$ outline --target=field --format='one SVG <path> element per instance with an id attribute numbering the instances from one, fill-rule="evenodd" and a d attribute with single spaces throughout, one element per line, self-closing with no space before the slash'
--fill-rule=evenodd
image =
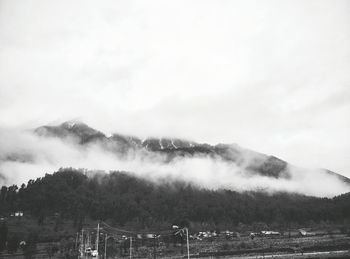
<path id="1" fill-rule="evenodd" d="M 274 236 L 266 235 L 256 235 L 253 239 L 248 225 L 246 230 L 239 233 L 237 232 L 215 231 L 194 232 L 190 228 L 189 243 L 190 258 L 349 258 L 350 240 L 349 230 L 348 226 L 330 225 L 314 227 L 310 233 L 302 237 L 299 230 L 281 231 L 279 235 Z M 79 254 L 80 238 L 72 221 L 57 220 L 54 216 L 39 225 L 30 218 L 24 217 L 20 219 L 9 218 L 7 222 L 9 237 L 15 233 L 19 240 L 26 240 L 29 234 L 35 231 L 36 235 L 34 248 L 30 251 L 19 248 L 13 254 L 6 251 L 0 254 L 0 258 L 46 258 L 77 258 Z M 186 237 L 184 236 L 179 239 L 160 235 L 156 238 L 134 237 L 132 243 L 131 258 L 182 258 L 187 257 Z M 116 234 L 107 238 L 107 247 L 106 252 L 107 258 L 130 258 L 130 243 L 128 237 Z M 107 233 L 107 229 L 101 228 L 100 239 L 100 258 L 103 258 L 105 249 L 104 244 L 104 238 Z M 83 225 L 86 231 L 90 229 L 92 239 L 97 239 L 93 236 L 96 222 L 91 221 Z"/>

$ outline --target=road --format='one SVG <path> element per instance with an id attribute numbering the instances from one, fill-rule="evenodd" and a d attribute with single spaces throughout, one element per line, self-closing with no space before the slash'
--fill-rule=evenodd
<path id="1" fill-rule="evenodd" d="M 350 251 L 348 250 L 343 250 L 341 251 L 334 251 L 316 252 L 300 253 L 278 254 L 269 254 L 262 256 L 264 255 L 244 256 L 222 256 L 214 257 L 216 256 L 208 257 L 203 257 L 197 259 L 200 259 L 216 258 L 221 259 L 227 258 L 234 259 L 260 259 L 281 258 L 286 259 L 297 258 L 301 259 L 308 258 L 350 258 Z"/>

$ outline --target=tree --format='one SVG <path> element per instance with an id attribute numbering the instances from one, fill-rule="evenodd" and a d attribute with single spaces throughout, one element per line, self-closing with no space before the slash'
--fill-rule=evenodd
<path id="1" fill-rule="evenodd" d="M 26 259 L 31 259 L 34 254 L 36 253 L 36 249 L 38 237 L 38 233 L 37 233 L 34 231 L 32 231 L 28 236 L 25 247 L 24 248 L 24 255 Z"/>
<path id="2" fill-rule="evenodd" d="M 6 244 L 7 240 L 8 230 L 7 223 L 4 221 L 3 220 L 0 224 L 0 252 L 1 252 L 6 248 Z"/>
<path id="3" fill-rule="evenodd" d="M 17 252 L 17 251 L 19 247 L 19 239 L 17 235 L 14 235 L 10 238 L 9 238 L 7 247 L 8 251 L 8 253 L 12 254 L 13 253 Z"/>

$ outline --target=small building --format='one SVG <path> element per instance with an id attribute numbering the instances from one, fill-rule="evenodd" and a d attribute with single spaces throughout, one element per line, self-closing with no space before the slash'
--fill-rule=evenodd
<path id="1" fill-rule="evenodd" d="M 304 237 L 305 236 L 314 236 L 317 234 L 313 232 L 309 232 L 304 229 L 299 229 L 298 232 L 299 230 L 299 235 Z"/>

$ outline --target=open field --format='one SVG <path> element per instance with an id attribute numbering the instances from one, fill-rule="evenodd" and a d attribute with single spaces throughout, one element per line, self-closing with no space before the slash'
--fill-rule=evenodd
<path id="1" fill-rule="evenodd" d="M 190 258 L 264 258 L 310 258 L 349 258 L 350 242 L 349 228 L 348 224 L 338 225 L 318 225 L 314 224 L 310 235 L 302 236 L 297 229 L 286 231 L 279 230 L 279 234 L 274 236 L 264 235 L 257 235 L 252 239 L 251 233 L 254 228 L 247 225 L 242 232 L 232 231 L 229 236 L 226 231 L 213 231 L 212 234 L 204 229 L 200 232 L 190 227 L 189 244 Z M 77 258 L 80 242 L 79 234 L 73 221 L 60 219 L 54 216 L 48 217 L 40 224 L 29 216 L 19 218 L 7 218 L 8 237 L 16 235 L 19 241 L 26 240 L 31 233 L 36 233 L 34 249 L 29 254 L 34 258 Z M 165 236 L 161 234 L 155 238 L 133 236 L 132 244 L 132 258 L 183 258 L 187 256 L 186 236 L 176 240 L 172 235 Z M 108 239 L 106 253 L 108 258 L 130 258 L 130 244 L 127 236 L 116 232 Z M 84 231 L 90 231 L 93 247 L 96 239 L 95 232 L 97 221 L 86 220 L 83 225 Z M 25 258 L 26 253 L 28 259 L 28 251 L 19 248 L 14 254 L 9 254 L 7 250 L 0 254 L 0 258 Z M 102 226 L 100 230 L 100 255 L 104 253 L 104 237 L 111 231 Z"/>
<path id="2" fill-rule="evenodd" d="M 290 232 L 281 232 L 281 235 L 275 236 L 258 236 L 251 238 L 249 230 L 229 237 L 223 231 L 215 236 L 203 237 L 199 238 L 196 234 L 190 236 L 189 244 L 190 258 L 286 258 L 350 258 L 350 235 L 346 232 L 334 228 L 332 232 L 329 227 L 327 230 L 318 229 L 312 236 L 299 236 L 297 229 Z M 58 227 L 53 218 L 36 228 L 38 235 L 37 242 L 30 258 L 78 258 L 78 253 L 79 241 L 72 222 L 59 222 Z M 161 235 L 155 239 L 140 239 L 134 238 L 132 246 L 132 258 L 187 258 L 187 248 L 185 239 L 179 240 L 167 239 Z M 107 258 L 130 258 L 130 243 L 120 238 L 117 234 L 113 239 L 109 239 L 107 245 Z M 20 220 L 9 220 L 8 225 L 10 234 L 15 232 L 19 235 L 26 236 L 26 232 L 31 231 L 36 223 L 27 217 Z M 18 249 L 15 253 L 11 254 L 7 253 L 0 254 L 0 258 L 25 258 L 25 251 Z M 104 249 L 103 238 L 101 238 L 100 253 L 104 254 Z M 94 222 L 90 222 L 87 227 L 93 230 Z M 104 230 L 102 227 L 101 234 Z"/>

